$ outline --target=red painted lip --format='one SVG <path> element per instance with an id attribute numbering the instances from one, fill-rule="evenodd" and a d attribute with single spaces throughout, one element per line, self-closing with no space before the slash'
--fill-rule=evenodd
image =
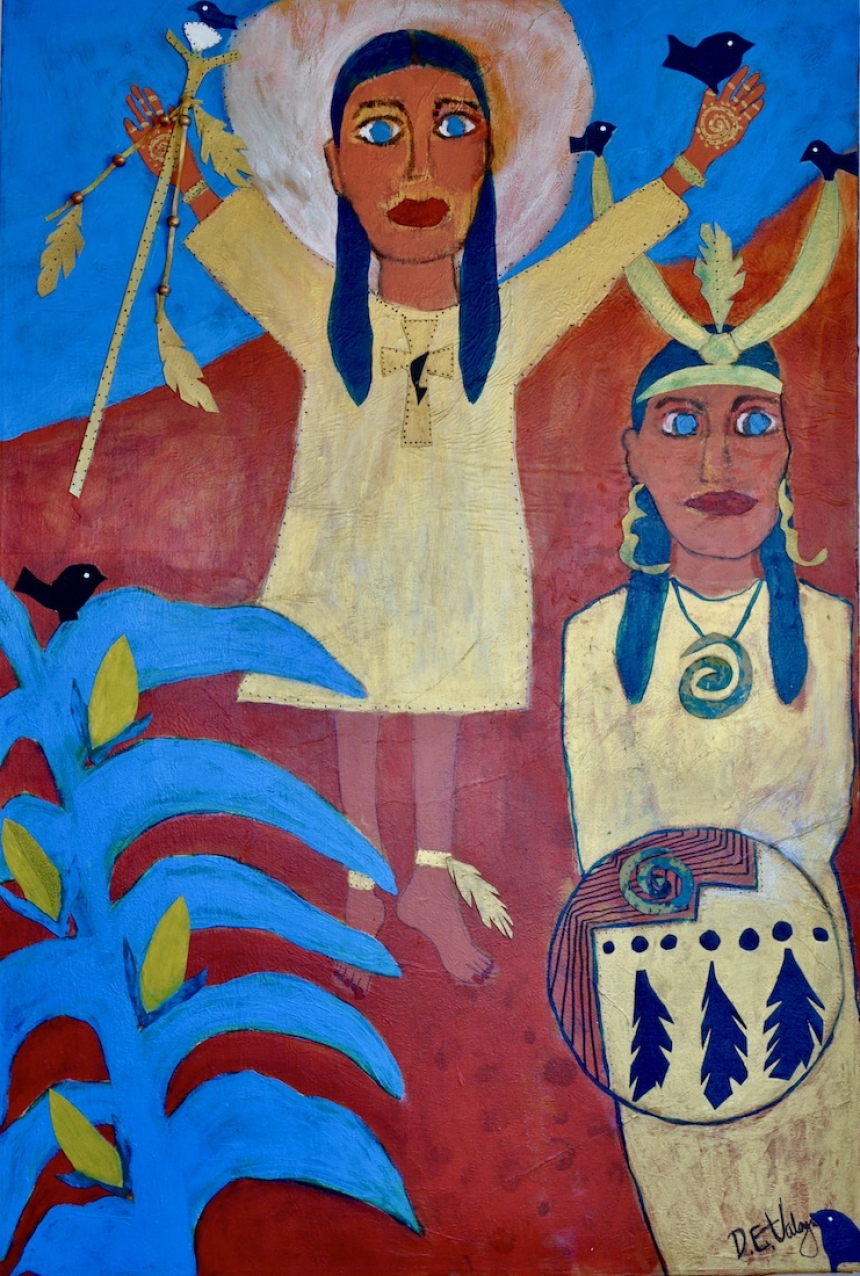
<path id="1" fill-rule="evenodd" d="M 720 491 L 703 493 L 685 502 L 687 507 L 705 514 L 735 516 L 744 514 L 750 510 L 757 504 L 757 500 L 748 494 L 732 491 Z"/>
<path id="2" fill-rule="evenodd" d="M 397 225 L 419 228 L 430 228 L 438 225 L 448 213 L 449 207 L 444 200 L 431 198 L 426 200 L 417 200 L 405 199 L 387 211 L 388 218 Z"/>

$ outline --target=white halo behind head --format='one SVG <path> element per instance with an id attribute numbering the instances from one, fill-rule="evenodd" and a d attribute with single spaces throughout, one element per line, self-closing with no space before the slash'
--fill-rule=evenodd
<path id="1" fill-rule="evenodd" d="M 415 28 L 446 36 L 465 46 L 479 63 L 490 103 L 498 216 L 497 245 L 500 272 L 517 262 L 539 244 L 558 219 L 569 200 L 576 157 L 570 154 L 569 135 L 582 133 L 591 113 L 594 98 L 590 74 L 571 19 L 556 0 L 381 0 L 282 0 L 242 23 L 231 47 L 242 54 L 226 71 L 225 96 L 232 126 L 245 142 L 255 182 L 295 235 L 329 263 L 335 260 L 336 199 L 324 160 L 323 145 L 331 135 L 330 102 L 336 77 L 346 58 L 369 40 L 387 31 Z"/>

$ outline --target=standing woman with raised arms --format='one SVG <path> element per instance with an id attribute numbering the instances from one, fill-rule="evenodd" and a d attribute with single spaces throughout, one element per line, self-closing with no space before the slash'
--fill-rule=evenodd
<path id="1" fill-rule="evenodd" d="M 234 45 L 243 54 L 226 81 L 230 119 L 247 144 L 256 184 L 220 202 L 189 157 L 179 180 L 200 225 L 187 244 L 229 294 L 290 352 L 304 372 L 304 390 L 291 483 L 283 523 L 260 601 L 309 630 L 365 684 L 366 700 L 354 701 L 274 677 L 248 676 L 241 685 L 241 699 L 335 710 L 340 784 L 345 814 L 380 847 L 376 804 L 376 753 L 383 714 L 411 715 L 417 852 L 414 872 L 398 902 L 398 917 L 430 938 L 455 980 L 480 983 L 493 972 L 493 961 L 470 940 L 455 893 L 474 898 L 485 924 L 512 933 L 507 911 L 477 870 L 453 857 L 454 773 L 460 719 L 466 714 L 528 707 L 532 628 L 531 565 L 515 452 L 514 401 L 518 383 L 567 331 L 591 313 L 627 264 L 681 223 L 688 211 L 681 197 L 716 158 L 738 142 L 763 103 L 763 86 L 742 69 L 718 95 L 706 92 L 689 148 L 667 170 L 549 258 L 500 285 L 499 275 L 539 243 L 567 203 L 572 169 L 567 135 L 583 130 L 591 105 L 590 79 L 568 15 L 555 0 L 462 5 L 458 0 L 414 0 L 396 7 L 403 29 L 380 33 L 380 5 L 372 0 L 342 0 L 321 6 L 283 0 L 243 24 Z M 385 913 L 369 882 L 350 874 L 346 915 L 349 923 L 376 934 Z M 154 142 L 140 153 L 158 171 L 160 105 L 153 94 L 134 91 L 132 137 L 149 128 Z M 367 990 L 367 975 L 342 969 L 339 977 L 358 995 Z"/>

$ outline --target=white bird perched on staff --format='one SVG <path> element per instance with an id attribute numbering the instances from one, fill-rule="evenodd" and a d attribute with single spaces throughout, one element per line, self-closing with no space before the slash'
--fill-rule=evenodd
<path id="1" fill-rule="evenodd" d="M 222 41 L 224 31 L 237 29 L 236 16 L 222 12 L 212 0 L 199 0 L 190 6 L 191 11 L 198 14 L 202 21 L 189 21 L 183 25 L 183 32 L 193 52 L 200 53 L 217 45 Z"/>

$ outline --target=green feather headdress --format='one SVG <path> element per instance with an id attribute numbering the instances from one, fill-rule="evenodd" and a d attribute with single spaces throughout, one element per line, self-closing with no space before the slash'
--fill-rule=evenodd
<path id="1" fill-rule="evenodd" d="M 711 331 L 694 320 L 671 293 L 654 263 L 646 255 L 635 260 L 625 272 L 629 285 L 641 304 L 666 334 L 696 352 L 703 362 L 663 377 L 638 396 L 640 402 L 657 394 L 695 385 L 745 385 L 779 394 L 783 383 L 772 374 L 737 362 L 743 352 L 786 330 L 805 312 L 825 283 L 834 261 L 840 234 L 840 208 L 837 182 L 825 182 L 797 260 L 777 293 L 756 312 L 730 331 L 725 331 L 726 319 L 745 278 L 741 254 L 734 255 L 730 239 L 718 225 L 702 225 L 700 255 L 693 269 L 711 313 L 716 331 Z M 595 218 L 599 217 L 614 203 L 605 158 L 596 156 L 592 175 L 592 202 Z"/>

